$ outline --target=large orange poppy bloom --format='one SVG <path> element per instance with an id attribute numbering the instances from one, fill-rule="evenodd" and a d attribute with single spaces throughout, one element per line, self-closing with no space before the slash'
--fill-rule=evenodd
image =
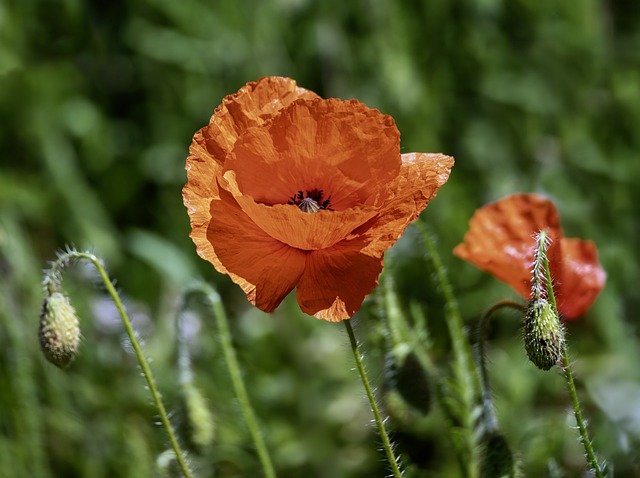
<path id="1" fill-rule="evenodd" d="M 225 97 L 206 126 L 195 134 L 186 163 L 188 181 L 183 190 L 183 199 L 190 217 L 193 239 L 199 255 L 240 286 L 252 304 L 267 312 L 273 311 L 290 291 L 297 287 L 297 301 L 304 312 L 326 320 L 337 321 L 351 317 L 376 285 L 383 265 L 383 253 L 395 243 L 410 222 L 415 219 L 448 178 L 454 158 L 440 154 L 412 153 L 400 154 L 400 136 L 393 119 L 355 100 L 323 99 L 287 78 L 267 77 L 246 85 L 235 94 Z"/>
<path id="2" fill-rule="evenodd" d="M 606 274 L 599 264 L 595 244 L 590 241 L 564 238 L 556 208 L 550 200 L 535 194 L 515 194 L 478 209 L 470 220 L 470 229 L 464 237 L 464 242 L 454 249 L 454 255 L 470 262 L 511 286 L 524 298 L 529 298 L 531 291 L 531 273 L 536 242 L 534 235 L 545 229 L 551 240 L 547 253 L 560 315 L 569 320 L 578 318 L 589 308 L 605 284 Z"/>

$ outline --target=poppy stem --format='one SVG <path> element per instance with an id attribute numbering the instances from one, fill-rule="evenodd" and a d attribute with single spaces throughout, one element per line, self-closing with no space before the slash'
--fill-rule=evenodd
<path id="1" fill-rule="evenodd" d="M 565 339 L 562 345 L 562 354 L 561 361 L 563 373 L 565 377 L 568 389 L 571 397 L 574 414 L 586 456 L 587 461 L 590 465 L 596 477 L 597 478 L 603 478 L 604 475 L 594 451 L 582 413 L 580 402 L 578 398 L 570 361 L 568 347 Z M 553 288 L 553 282 L 551 276 L 549 262 L 545 254 L 543 259 L 547 290 L 548 299 L 551 304 L 554 311 L 558 315 L 558 310 L 555 296 Z"/>
<path id="2" fill-rule="evenodd" d="M 121 300 L 100 259 L 95 254 L 72 251 L 61 254 L 46 275 L 44 282 L 45 288 L 49 294 L 55 293 L 61 285 L 61 270 L 72 261 L 84 259 L 88 261 L 94 266 L 113 301 L 119 313 L 139 364 L 141 368 L 162 424 L 165 429 L 179 466 L 185 478 L 192 478 L 192 474 L 186 462 L 184 454 L 178 442 L 170 422 L 148 362 L 137 339 L 133 328 Z"/>
<path id="3" fill-rule="evenodd" d="M 359 373 L 369 401 L 382 441 L 387 457 L 395 478 L 402 478 L 402 474 L 398 465 L 398 458 L 396 457 L 387 432 L 368 378 L 359 349 L 358 343 L 352 328 L 350 319 L 343 321 L 349 337 L 352 350 L 356 364 Z"/>
<path id="4" fill-rule="evenodd" d="M 426 225 L 416 220 L 415 224 L 420 232 L 429 257 L 433 265 L 438 282 L 446 303 L 446 321 L 453 348 L 460 374 L 459 379 L 464 381 L 470 397 L 480 388 L 480 382 L 462 320 L 460 310 L 451 285 L 448 279 L 445 267 L 437 251 L 435 240 Z"/>
<path id="5" fill-rule="evenodd" d="M 218 292 L 211 286 L 203 282 L 198 282 L 191 288 L 191 292 L 200 292 L 205 296 L 213 312 L 218 330 L 223 351 L 236 396 L 245 419 L 248 428 L 251 435 L 266 478 L 276 478 L 276 473 L 262 434 L 258 425 L 257 419 L 249 398 L 232 342 L 232 338 L 223 304 Z"/>
<path id="6" fill-rule="evenodd" d="M 486 431 L 489 432 L 497 431 L 499 427 L 490 390 L 488 369 L 486 363 L 486 346 L 488 342 L 487 335 L 488 325 L 493 314 L 499 310 L 505 308 L 513 308 L 525 314 L 527 308 L 521 303 L 509 300 L 503 300 L 498 302 L 485 311 L 481 316 L 478 323 L 478 350 L 480 367 L 482 384 L 483 409 Z"/>
<path id="7" fill-rule="evenodd" d="M 445 267 L 437 251 L 435 240 L 426 225 L 421 221 L 415 221 L 415 225 L 419 230 L 429 258 L 431 262 L 445 302 L 445 319 L 452 345 L 454 358 L 451 370 L 455 385 L 447 392 L 452 395 L 456 395 L 461 407 L 449 407 L 448 412 L 455 415 L 457 424 L 451 432 L 452 439 L 458 446 L 458 457 L 463 475 L 468 476 L 474 476 L 473 466 L 478 460 L 477 437 L 475 433 L 475 410 L 481 399 L 482 386 L 481 382 L 462 320 L 460 310 L 447 275 Z"/>
<path id="8" fill-rule="evenodd" d="M 387 268 L 381 279 L 382 288 L 384 296 L 384 304 L 387 315 L 387 320 L 390 333 L 391 342 L 394 347 L 400 347 L 404 344 L 409 344 L 423 368 L 430 374 L 436 374 L 436 368 L 425 349 L 425 342 L 419 343 L 416 332 L 409 326 L 407 321 L 403 316 L 399 301 L 390 272 L 389 260 L 387 262 Z"/>

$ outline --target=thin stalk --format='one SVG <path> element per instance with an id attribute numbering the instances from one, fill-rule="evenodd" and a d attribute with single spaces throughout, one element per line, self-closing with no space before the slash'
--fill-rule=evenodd
<path id="1" fill-rule="evenodd" d="M 394 289 L 394 285 L 390 273 L 390 266 L 387 261 L 386 267 L 387 269 L 383 274 L 380 281 L 384 295 L 384 304 L 387 315 L 387 321 L 391 339 L 393 346 L 396 347 L 406 342 L 404 336 L 407 334 L 404 334 L 406 326 L 401 317 L 400 307 L 398 299 Z"/>
<path id="2" fill-rule="evenodd" d="M 127 314 L 118 294 L 101 262 L 95 255 L 88 253 L 81 253 L 74 251 L 70 251 L 61 256 L 54 264 L 50 272 L 51 280 L 45 283 L 50 293 L 54 292 L 60 281 L 60 269 L 72 259 L 85 259 L 93 264 L 101 278 L 119 313 L 134 350 L 135 354 L 148 385 L 151 395 L 176 457 L 179 466 L 185 478 L 192 478 L 192 474 L 187 464 L 182 451 L 172 427 L 149 365 L 144 355 Z"/>
<path id="3" fill-rule="evenodd" d="M 384 449 L 389 463 L 392 469 L 394 478 L 402 478 L 402 474 L 399 468 L 397 459 L 394 452 L 380 412 L 377 405 L 361 356 L 356 338 L 351 325 L 350 320 L 344 320 L 345 327 L 350 340 L 351 347 L 359 374 L 366 392 L 375 420 L 378 429 L 381 437 Z"/>
<path id="4" fill-rule="evenodd" d="M 463 412 L 455 411 L 459 423 L 458 430 L 452 430 L 451 437 L 458 450 L 458 458 L 463 476 L 468 477 L 474 477 L 478 475 L 475 466 L 478 455 L 478 448 L 476 443 L 474 410 L 481 395 L 482 386 L 463 324 L 459 308 L 446 273 L 446 270 L 439 255 L 434 241 L 429 230 L 420 220 L 415 223 L 418 228 L 429 256 L 446 303 L 445 319 L 452 345 L 453 353 L 453 360 L 452 369 L 456 392 L 459 397 Z M 457 444 L 461 444 L 465 449 L 460 448 Z"/>
<path id="5" fill-rule="evenodd" d="M 397 294 L 395 290 L 392 278 L 387 264 L 387 272 L 384 272 L 381 281 L 382 288 L 384 296 L 384 303 L 387 316 L 387 321 L 390 333 L 390 336 L 393 347 L 398 347 L 404 344 L 409 344 L 412 352 L 416 355 L 420 363 L 429 374 L 436 376 L 437 370 L 426 351 L 425 343 L 419 343 L 416 335 L 412 329 L 408 326 L 407 322 L 403 317 Z"/>
<path id="6" fill-rule="evenodd" d="M 563 340 L 562 351 L 562 367 L 569 392 L 571 397 L 574 414 L 588 462 L 591 466 L 595 474 L 596 478 L 603 478 L 604 476 L 594 452 L 582 414 L 580 402 L 578 398 L 569 357 L 567 342 Z M 553 289 L 553 284 L 551 276 L 549 262 L 545 255 L 543 259 L 544 264 L 548 295 L 548 299 L 558 317 L 559 317 L 555 295 Z"/>
<path id="7" fill-rule="evenodd" d="M 420 221 L 416 221 L 415 224 L 419 230 L 431 261 L 445 301 L 447 310 L 446 319 L 447 326 L 452 343 L 454 354 L 460 370 L 460 378 L 469 386 L 464 389 L 469 391 L 470 395 L 474 396 L 474 387 L 480 389 L 480 380 L 473 362 L 470 346 L 466 336 L 457 301 L 454 296 L 453 289 L 448 279 L 446 270 L 439 255 L 433 238 L 427 227 Z"/>
<path id="8" fill-rule="evenodd" d="M 223 304 L 219 295 L 212 287 L 204 283 L 198 283 L 193 287 L 193 291 L 198 291 L 204 294 L 211 305 L 215 318 L 223 351 L 234 389 L 248 428 L 254 442 L 266 478 L 276 478 L 276 473 L 262 434 L 259 427 L 255 413 L 252 407 L 232 343 L 232 338 Z"/>
<path id="9" fill-rule="evenodd" d="M 524 313 L 526 310 L 525 306 L 517 302 L 509 300 L 504 300 L 498 302 L 485 311 L 480 317 L 478 325 L 478 350 L 480 367 L 482 384 L 483 408 L 485 423 L 488 432 L 495 431 L 499 428 L 490 391 L 488 368 L 486 365 L 486 355 L 485 350 L 487 342 L 487 332 L 489 320 L 495 312 L 501 309 L 510 307 L 518 310 Z"/>

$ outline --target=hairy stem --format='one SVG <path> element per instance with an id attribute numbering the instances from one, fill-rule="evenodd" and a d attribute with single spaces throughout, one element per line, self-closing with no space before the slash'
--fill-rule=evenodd
<path id="1" fill-rule="evenodd" d="M 70 251 L 61 255 L 53 265 L 45 281 L 46 290 L 51 294 L 60 286 L 60 277 L 61 269 L 71 261 L 84 259 L 90 262 L 96 269 L 119 313 L 139 364 L 141 368 L 162 424 L 165 429 L 179 466 L 185 478 L 192 478 L 192 474 L 186 462 L 184 454 L 179 444 L 158 390 L 148 362 L 145 357 L 121 300 L 100 259 L 93 254 Z"/>
<path id="2" fill-rule="evenodd" d="M 380 412 L 377 405 L 361 356 L 356 338 L 349 319 L 342 322 L 344 322 L 350 341 L 351 347 L 359 374 L 366 392 L 375 420 L 378 429 L 381 437 L 384 449 L 389 463 L 392 469 L 394 478 L 401 478 L 402 475 L 398 465 L 398 459 L 396 457 L 387 432 Z"/>
<path id="3" fill-rule="evenodd" d="M 392 346 L 397 348 L 403 344 L 408 344 L 422 366 L 429 375 L 437 376 L 438 372 L 435 365 L 432 361 L 427 352 L 428 344 L 421 343 L 419 337 L 409 325 L 403 315 L 397 294 L 394 288 L 393 280 L 389 271 L 388 260 L 387 262 L 387 272 L 383 273 L 381 280 L 381 285 L 384 295 L 384 304 L 387 315 L 387 320 Z"/>
<path id="4" fill-rule="evenodd" d="M 466 335 L 457 301 L 454 296 L 453 289 L 448 279 L 446 270 L 439 255 L 433 238 L 427 227 L 421 222 L 417 220 L 416 225 L 421 233 L 422 238 L 435 271 L 436 276 L 445 301 L 447 310 L 446 319 L 448 329 L 451 339 L 456 363 L 459 368 L 460 377 L 465 383 L 471 397 L 474 393 L 475 389 L 479 387 L 480 381 L 473 361 L 470 347 Z"/>
<path id="5" fill-rule="evenodd" d="M 276 473 L 262 434 L 259 427 L 255 413 L 251 404 L 232 342 L 232 338 L 223 304 L 219 295 L 214 288 L 204 283 L 196 283 L 189 292 L 199 292 L 205 295 L 214 314 L 224 355 L 231 378 L 233 387 L 260 460 L 266 478 L 276 478 Z"/>
<path id="6" fill-rule="evenodd" d="M 486 427 L 488 432 L 496 431 L 498 428 L 498 424 L 490 391 L 488 369 L 486 363 L 486 346 L 488 341 L 487 334 L 488 325 L 493 314 L 499 310 L 505 308 L 513 308 L 524 313 L 527 308 L 521 303 L 509 300 L 504 300 L 498 302 L 485 311 L 480 317 L 478 325 L 478 350 L 482 384 L 483 410 Z"/>
<path id="7" fill-rule="evenodd" d="M 459 457 L 460 466 L 464 475 L 470 477 L 476 476 L 475 464 L 477 460 L 477 447 L 475 435 L 474 410 L 482 388 L 480 380 L 463 324 L 459 308 L 456 300 L 443 263 L 437 251 L 435 241 L 425 224 L 420 221 L 415 222 L 419 230 L 436 275 L 440 288 L 445 300 L 446 308 L 445 318 L 452 346 L 454 356 L 452 370 L 455 383 L 464 412 L 458 413 L 461 424 L 460 429 L 465 431 L 457 437 L 454 437 L 454 442 L 462 438 L 464 444 Z"/>
<path id="8" fill-rule="evenodd" d="M 562 347 L 562 366 L 563 372 L 571 398 L 575 417 L 585 452 L 587 461 L 590 465 L 595 474 L 596 478 L 603 478 L 604 475 L 596 456 L 589 437 L 585 422 L 582 415 L 581 406 L 580 402 L 578 398 L 569 357 L 567 342 L 564 340 Z M 547 287 L 548 299 L 552 306 L 555 312 L 559 316 L 554 292 L 549 263 L 546 254 L 543 260 L 544 264 Z"/>

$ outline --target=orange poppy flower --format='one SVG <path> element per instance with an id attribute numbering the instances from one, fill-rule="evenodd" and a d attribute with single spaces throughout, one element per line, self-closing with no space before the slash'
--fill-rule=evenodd
<path id="1" fill-rule="evenodd" d="M 191 220 L 191 236 L 201 257 L 211 262 L 220 273 L 227 274 L 243 289 L 251 303 L 267 312 L 273 311 L 290 291 L 297 287 L 297 301 L 304 312 L 326 320 L 337 321 L 350 318 L 377 284 L 383 263 L 383 253 L 395 243 L 410 222 L 415 219 L 448 178 L 454 158 L 440 154 L 412 153 L 400 154 L 399 133 L 392 118 L 355 100 L 323 99 L 287 78 L 267 77 L 246 85 L 235 94 L 225 97 L 207 125 L 195 134 L 186 163 L 188 181 L 183 190 L 183 199 Z"/>
<path id="2" fill-rule="evenodd" d="M 547 253 L 554 285 L 554 290 L 560 314 L 567 320 L 578 318 L 589 308 L 605 284 L 606 276 L 597 259 L 597 249 L 592 241 L 564 238 L 555 206 L 547 199 L 537 194 L 515 194 L 478 209 L 470 220 L 470 229 L 464 237 L 464 242 L 454 249 L 454 255 L 470 262 L 514 288 L 522 297 L 528 299 L 531 292 L 531 271 L 536 243 L 533 236 L 542 230 L 546 230 L 551 240 Z"/>

